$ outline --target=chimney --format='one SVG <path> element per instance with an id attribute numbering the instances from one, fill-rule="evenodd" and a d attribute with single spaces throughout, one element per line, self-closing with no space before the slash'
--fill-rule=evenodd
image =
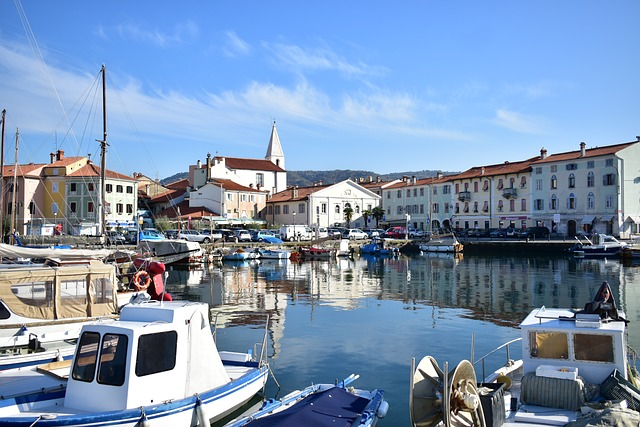
<path id="1" fill-rule="evenodd" d="M 198 160 L 197 163 L 197 169 L 200 169 L 202 167 L 202 163 L 201 160 Z"/>
<path id="2" fill-rule="evenodd" d="M 50 163 L 54 163 L 56 159 L 56 154 L 54 153 L 50 153 Z"/>
<path id="3" fill-rule="evenodd" d="M 413 176 L 412 177 L 412 184 L 415 185 L 417 181 L 417 179 L 415 175 Z"/>
<path id="4" fill-rule="evenodd" d="M 481 175 L 484 175 L 485 173 L 485 167 L 482 167 L 481 170 Z"/>
<path id="5" fill-rule="evenodd" d="M 209 153 L 207 153 L 206 168 L 206 180 L 207 182 L 210 181 L 211 177 L 211 154 Z"/>
<path id="6" fill-rule="evenodd" d="M 407 183 L 407 182 L 409 178 L 408 176 L 403 176 L 402 179 L 403 182 L 406 183 Z"/>
<path id="7" fill-rule="evenodd" d="M 585 142 L 581 142 L 580 145 L 580 157 L 584 157 L 585 155 L 585 149 L 586 145 Z"/>
<path id="8" fill-rule="evenodd" d="M 547 150 L 543 147 L 542 149 L 541 147 L 540 153 L 540 157 L 541 159 L 545 159 L 547 156 Z"/>
<path id="9" fill-rule="evenodd" d="M 439 179 L 443 178 L 443 174 L 442 171 L 438 171 L 437 174 L 437 178 Z"/>
<path id="10" fill-rule="evenodd" d="M 319 186 L 322 186 L 323 185 L 323 181 L 321 180 L 319 180 L 318 183 Z"/>
<path id="11" fill-rule="evenodd" d="M 376 177 L 376 182 L 379 183 L 381 182 L 381 177 L 379 176 Z"/>
<path id="12" fill-rule="evenodd" d="M 64 151 L 62 150 L 57 150 L 56 155 L 56 159 L 57 161 L 65 159 L 64 158 Z"/>

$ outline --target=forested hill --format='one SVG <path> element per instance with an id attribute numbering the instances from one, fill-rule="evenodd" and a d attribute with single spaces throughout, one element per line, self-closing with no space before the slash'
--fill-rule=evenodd
<path id="1" fill-rule="evenodd" d="M 325 184 L 336 183 L 348 179 L 357 179 L 362 178 L 366 180 L 370 177 L 375 181 L 379 176 L 382 181 L 387 181 L 395 179 L 400 179 L 404 176 L 412 177 L 414 176 L 418 179 L 437 176 L 438 171 L 431 170 L 427 170 L 408 172 L 400 172 L 385 174 L 379 174 L 373 171 L 357 170 L 335 170 L 327 171 L 306 170 L 302 171 L 287 171 L 287 185 L 292 186 L 297 185 L 301 187 L 314 185 L 313 183 L 321 181 Z M 161 184 L 165 185 L 188 177 L 188 172 L 179 173 L 161 180 Z M 451 174 L 455 172 L 442 172 L 446 175 Z"/>

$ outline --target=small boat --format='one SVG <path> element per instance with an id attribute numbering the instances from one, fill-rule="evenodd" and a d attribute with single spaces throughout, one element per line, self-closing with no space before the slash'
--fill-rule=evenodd
<path id="1" fill-rule="evenodd" d="M 626 246 L 621 249 L 620 254 L 621 258 L 626 259 L 640 260 L 640 243 L 634 243 Z"/>
<path id="2" fill-rule="evenodd" d="M 384 391 L 377 389 L 370 391 L 346 387 L 360 376 L 352 374 L 337 384 L 314 384 L 302 390 L 297 390 L 278 400 L 272 399 L 266 400 L 260 409 L 244 417 L 226 424 L 225 427 L 308 426 L 326 426 L 339 425 L 345 427 L 372 427 L 377 425 L 378 420 L 386 415 L 389 405 L 384 399 Z"/>
<path id="3" fill-rule="evenodd" d="M 275 250 L 269 249 L 259 249 L 260 257 L 262 259 L 289 259 L 291 254 L 289 251 L 276 249 Z"/>
<path id="4" fill-rule="evenodd" d="M 429 240 L 418 245 L 421 252 L 438 252 L 459 253 L 463 252 L 463 244 L 458 241 L 455 235 L 451 234 L 453 235 L 434 238 L 433 237 Z"/>
<path id="5" fill-rule="evenodd" d="M 354 252 L 354 250 L 349 246 L 350 240 L 348 239 L 341 239 L 339 245 L 339 247 L 336 252 L 336 256 L 339 257 L 352 257 Z"/>
<path id="6" fill-rule="evenodd" d="M 223 252 L 222 259 L 224 261 L 244 261 L 250 259 L 251 252 L 246 251 L 241 248 L 237 248 L 239 249 L 232 250 L 228 252 Z"/>
<path id="7" fill-rule="evenodd" d="M 583 309 L 535 308 L 520 324 L 522 336 L 501 345 L 474 362 L 463 361 L 449 375 L 447 367 L 441 369 L 433 357 L 427 356 L 416 366 L 412 360 L 411 415 L 413 426 L 426 427 L 438 425 L 499 426 L 505 427 L 563 425 L 577 421 L 583 425 L 628 425 L 610 421 L 614 415 L 636 426 L 640 417 L 640 402 L 639 377 L 635 364 L 637 353 L 627 345 L 627 321 L 624 313 L 617 308 L 608 283 L 603 282 L 592 301 L 588 302 Z M 522 345 L 522 359 L 513 361 L 510 357 L 514 345 Z M 486 366 L 503 360 L 501 367 L 485 375 Z M 481 372 L 482 383 L 476 383 L 476 372 Z"/>
<path id="8" fill-rule="evenodd" d="M 184 301 L 134 303 L 124 306 L 118 320 L 84 326 L 72 361 L 0 372 L 0 394 L 4 396 L 0 426 L 143 426 L 207 426 L 238 409 L 263 389 L 268 373 L 265 350 L 266 331 L 259 360 L 253 359 L 251 352 L 239 353 L 218 351 L 212 331 L 208 304 Z"/>
<path id="9" fill-rule="evenodd" d="M 621 251 L 627 246 L 627 242 L 621 242 L 613 236 L 602 234 L 594 234 L 591 239 L 585 237 L 577 238 L 579 242 L 568 250 L 576 256 L 581 257 L 615 257 L 619 256 Z"/>
<path id="10" fill-rule="evenodd" d="M 301 260 L 325 260 L 335 258 L 337 252 L 333 249 L 329 249 L 313 247 L 308 248 L 299 248 L 297 251 Z"/>
<path id="11" fill-rule="evenodd" d="M 399 249 L 391 246 L 385 246 L 384 239 L 376 237 L 377 238 L 373 238 L 371 242 L 360 247 L 360 253 L 367 255 L 377 255 L 381 256 L 399 254 Z"/>
<path id="12" fill-rule="evenodd" d="M 206 259 L 204 251 L 198 242 L 182 240 L 162 239 L 164 240 L 142 240 L 138 243 L 137 250 L 143 258 L 152 258 L 167 265 L 183 264 L 202 263 Z"/>

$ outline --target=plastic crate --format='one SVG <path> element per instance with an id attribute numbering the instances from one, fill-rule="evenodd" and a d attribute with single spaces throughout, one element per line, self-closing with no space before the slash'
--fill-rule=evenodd
<path id="1" fill-rule="evenodd" d="M 606 398 L 612 400 L 626 400 L 628 407 L 636 411 L 640 411 L 640 391 L 631 383 L 623 377 L 619 371 L 616 368 L 612 373 L 600 386 L 600 393 Z"/>
<path id="2" fill-rule="evenodd" d="M 499 427 L 503 425 L 505 421 L 504 383 L 478 383 L 479 393 L 485 421 L 486 427 Z M 490 392 L 483 391 L 482 388 L 490 389 Z"/>

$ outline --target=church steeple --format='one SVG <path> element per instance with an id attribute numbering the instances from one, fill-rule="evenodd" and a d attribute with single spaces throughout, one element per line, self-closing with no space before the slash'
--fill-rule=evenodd
<path id="1" fill-rule="evenodd" d="M 276 128 L 276 123 L 274 119 L 270 139 L 265 158 L 278 166 L 283 169 L 285 169 L 285 158 Z"/>

